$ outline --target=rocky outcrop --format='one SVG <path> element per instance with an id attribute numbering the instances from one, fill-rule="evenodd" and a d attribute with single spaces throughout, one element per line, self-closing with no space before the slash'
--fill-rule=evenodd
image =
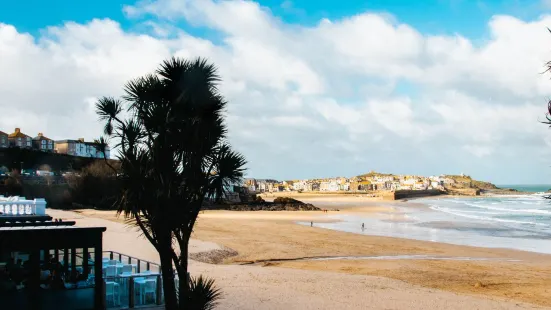
<path id="1" fill-rule="evenodd" d="M 205 263 L 214 264 L 221 264 L 226 259 L 238 255 L 238 252 L 232 249 L 225 247 L 221 249 L 216 249 L 204 252 L 192 253 L 189 254 L 189 258 L 193 260 Z"/>
<path id="2" fill-rule="evenodd" d="M 470 196 L 479 196 L 481 192 L 481 190 L 477 188 L 452 188 L 454 189 L 449 189 L 448 188 L 447 193 L 451 195 Z"/>
<path id="3" fill-rule="evenodd" d="M 314 206 L 314 205 L 305 203 L 292 198 L 284 197 L 276 197 L 273 202 L 257 201 L 246 203 L 218 204 L 220 205 L 203 206 L 203 209 L 218 210 L 245 211 L 320 211 L 321 209 Z"/>
<path id="4" fill-rule="evenodd" d="M 422 197 L 440 195 L 445 193 L 439 190 L 397 190 L 395 191 L 390 191 L 384 192 L 380 195 L 382 196 L 384 200 L 394 200 L 414 198 L 418 198 Z"/>
<path id="5" fill-rule="evenodd" d="M 497 188 L 499 189 L 483 190 L 480 192 L 484 195 L 517 195 L 530 194 L 534 194 L 532 193 L 519 191 L 515 189 L 513 189 Z"/>

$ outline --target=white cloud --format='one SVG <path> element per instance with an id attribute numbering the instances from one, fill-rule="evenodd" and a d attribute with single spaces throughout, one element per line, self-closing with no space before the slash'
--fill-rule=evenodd
<path id="1" fill-rule="evenodd" d="M 483 145 L 465 145 L 464 148 L 469 152 L 478 157 L 484 157 L 489 155 L 492 154 L 493 150 L 492 147 L 487 146 Z"/>
<path id="2" fill-rule="evenodd" d="M 372 169 L 396 172 L 430 174 L 464 172 L 490 180 L 508 182 L 544 182 L 546 165 L 538 167 L 549 155 L 546 137 L 550 132 L 536 121 L 544 115 L 546 97 L 551 96 L 551 82 L 548 75 L 541 75 L 546 61 L 551 59 L 551 37 L 545 27 L 551 24 L 551 15 L 532 21 L 523 21 L 510 16 L 494 16 L 488 23 L 490 36 L 485 42 L 476 44 L 459 34 L 452 36 L 429 36 L 386 15 L 362 13 L 338 20 L 324 20 L 314 26 L 287 25 L 267 9 L 252 1 L 223 1 L 160 0 L 143 2 L 124 8 L 128 17 L 138 17 L 151 31 L 150 35 L 123 31 L 117 22 L 109 20 L 94 20 L 86 24 L 67 23 L 62 26 L 46 28 L 38 38 L 19 32 L 11 25 L 0 24 L 0 92 L 3 96 L 0 106 L 0 130 L 11 131 L 13 127 L 20 127 L 31 135 L 42 132 L 56 139 L 83 137 L 91 140 L 102 132 L 91 105 L 95 97 L 120 94 L 126 80 L 151 71 L 161 61 L 171 55 L 186 57 L 205 56 L 217 64 L 224 81 L 220 88 L 229 101 L 228 114 L 230 137 L 237 148 L 248 156 L 250 173 L 257 176 L 282 178 L 333 175 L 351 175 Z M 176 27 L 181 19 L 195 26 L 205 27 L 217 33 L 217 40 L 195 37 Z M 399 91 L 399 87 L 405 83 L 415 90 Z M 539 158 L 531 161 L 523 160 L 526 156 Z"/>
<path id="3" fill-rule="evenodd" d="M 541 6 L 545 9 L 551 9 L 551 0 L 541 0 Z"/>

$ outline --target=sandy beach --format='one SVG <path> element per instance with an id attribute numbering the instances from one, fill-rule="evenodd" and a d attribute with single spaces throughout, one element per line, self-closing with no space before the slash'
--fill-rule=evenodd
<path id="1" fill-rule="evenodd" d="M 191 260 L 191 273 L 201 273 L 214 278 L 225 293 L 220 309 L 537 309 L 551 306 L 551 257 L 547 255 L 513 250 L 481 248 L 424 241 L 356 234 L 300 225 L 295 221 L 311 221 L 318 224 L 327 221 L 325 213 L 314 211 L 286 212 L 250 212 L 206 211 L 199 215 L 189 252 L 207 254 L 213 250 L 225 247 L 235 250 L 237 255 L 224 258 L 221 264 L 210 264 Z M 80 226 L 105 226 L 104 249 L 113 250 L 152 261 L 159 261 L 156 252 L 148 242 L 140 237 L 137 229 L 128 227 L 111 211 L 81 210 L 77 212 L 48 210 L 54 218 L 75 219 Z M 362 216 L 400 215 L 390 206 L 371 198 L 347 197 L 314 198 L 304 200 L 325 207 L 333 204 L 341 211 L 331 211 L 327 214 L 362 214 Z M 448 257 L 448 260 L 430 260 L 417 257 L 376 259 L 349 259 L 349 256 L 393 256 L 398 255 L 423 255 L 434 258 Z M 333 258 L 332 260 L 311 260 L 318 257 Z M 472 260 L 453 260 L 467 256 Z"/>

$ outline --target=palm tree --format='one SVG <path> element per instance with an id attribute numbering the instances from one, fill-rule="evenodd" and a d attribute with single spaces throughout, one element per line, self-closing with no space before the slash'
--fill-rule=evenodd
<path id="1" fill-rule="evenodd" d="M 241 181 L 245 170 L 246 160 L 242 155 L 232 150 L 226 138 L 227 131 L 224 121 L 224 110 L 226 102 L 216 87 L 220 79 L 215 66 L 200 58 L 192 61 L 172 58 L 163 62 L 155 72 L 133 80 L 126 84 L 124 90 L 125 95 L 120 99 L 105 97 L 98 100 L 96 107 L 99 118 L 105 122 L 104 133 L 115 140 L 121 165 L 119 176 L 122 188 L 116 203 L 117 211 L 137 225 L 159 253 L 163 278 L 166 309 L 187 309 L 185 303 L 189 296 L 188 261 L 188 244 L 197 217 L 205 199 L 221 199 L 228 187 Z M 173 263 L 180 280 L 177 295 L 174 280 Z M 105 146 L 108 139 L 102 138 L 98 141 Z"/>

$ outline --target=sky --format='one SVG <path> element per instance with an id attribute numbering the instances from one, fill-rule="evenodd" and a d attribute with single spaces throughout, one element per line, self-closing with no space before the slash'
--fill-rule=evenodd
<path id="1" fill-rule="evenodd" d="M 102 133 L 102 126 L 95 113 L 94 104 L 101 96 L 121 96 L 125 81 L 151 72 L 165 59 L 174 56 L 187 58 L 204 57 L 216 64 L 222 77 L 220 90 L 229 102 L 226 114 L 231 144 L 248 158 L 247 177 L 285 179 L 352 176 L 371 171 L 400 174 L 434 175 L 463 173 L 498 184 L 551 184 L 551 130 L 542 122 L 551 94 L 551 74 L 543 74 L 546 62 L 551 60 L 551 0 L 507 0 L 497 1 L 437 0 L 417 1 L 395 0 L 362 1 L 302 0 L 226 1 L 204 0 L 97 0 L 92 2 L 68 0 L 0 2 L 0 130 L 12 133 L 15 127 L 32 136 L 40 132 L 53 139 L 98 138 Z"/>

